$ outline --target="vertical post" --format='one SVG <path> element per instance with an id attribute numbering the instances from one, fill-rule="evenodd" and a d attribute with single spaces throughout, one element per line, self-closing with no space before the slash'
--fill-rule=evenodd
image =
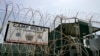
<path id="1" fill-rule="evenodd" d="M 33 52 L 33 56 L 35 56 L 36 51 L 35 53 L 36 48 L 36 45 L 32 46 L 34 47 Z"/>
<path id="2" fill-rule="evenodd" d="M 76 47 L 77 51 L 77 56 L 82 56 L 81 52 L 82 54 L 81 49 L 81 45 L 80 47 L 81 42 L 79 38 L 78 38 L 77 42 L 78 40 L 77 44 L 78 43 Z M 75 18 L 75 19 L 75 26 L 77 22 L 76 21 L 77 21 L 77 17 L 79 13 L 78 11 Z M 79 23 L 78 24 L 78 30 L 80 30 Z M 80 38 L 80 31 L 78 33 Z M 76 28 L 76 32 L 77 34 L 77 30 Z"/>
<path id="3" fill-rule="evenodd" d="M 78 16 L 79 12 L 77 12 L 75 19 L 75 24 L 77 19 L 76 17 Z"/>
<path id="4" fill-rule="evenodd" d="M 61 25 L 60 29 L 61 33 L 61 56 L 62 56 L 63 50 L 62 51 L 63 47 L 62 49 L 63 42 L 62 33 L 62 17 L 64 16 L 61 16 L 60 21 L 61 21 Z"/>
<path id="5" fill-rule="evenodd" d="M 93 17 L 94 16 L 91 16 L 89 22 L 89 32 L 91 36 L 92 34 L 92 30 L 91 21 Z"/>
<path id="6" fill-rule="evenodd" d="M 77 51 L 77 56 L 81 56 L 80 55 L 79 53 L 80 53 L 79 49 L 80 51 L 79 45 L 80 47 L 80 41 L 79 43 L 80 39 L 79 37 L 77 40 L 77 44 L 78 43 L 76 47 Z M 80 29 L 79 24 L 78 22 L 78 26 L 79 34 L 78 32 L 80 38 Z M 75 19 L 76 21 L 76 18 Z M 75 21 L 75 23 L 76 23 L 76 22 Z"/>
<path id="7" fill-rule="evenodd" d="M 41 47 L 41 52 L 42 52 L 41 56 L 43 56 L 43 50 L 44 52 L 42 45 Z"/>
<path id="8" fill-rule="evenodd" d="M 54 22 L 54 29 L 53 40 L 55 42 L 54 39 L 55 41 L 55 19 Z M 54 50 L 53 55 L 55 56 L 55 44 L 54 45 L 54 49 L 53 52 Z"/>
<path id="9" fill-rule="evenodd" d="M 79 27 L 78 31 L 79 29 L 79 34 L 78 43 L 78 47 L 77 56 L 82 56 L 81 44 L 81 37 L 80 32 L 81 34 L 80 30 L 79 19 L 78 21 L 78 29 Z"/>

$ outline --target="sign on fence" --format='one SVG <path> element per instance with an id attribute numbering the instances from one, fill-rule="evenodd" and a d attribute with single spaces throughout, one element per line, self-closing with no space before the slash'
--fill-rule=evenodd
<path id="1" fill-rule="evenodd" d="M 27 24 L 23 23 L 15 22 L 8 22 L 8 23 L 5 36 L 4 41 L 9 42 L 22 43 L 36 44 L 48 45 L 48 36 L 49 28 L 47 27 L 40 26 Z"/>

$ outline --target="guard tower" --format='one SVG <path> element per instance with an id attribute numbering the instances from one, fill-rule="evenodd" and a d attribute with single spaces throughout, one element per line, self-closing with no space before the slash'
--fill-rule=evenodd
<path id="1" fill-rule="evenodd" d="M 63 23 L 63 18 L 61 15 L 60 20 L 60 24 L 59 22 L 58 26 L 54 25 L 54 31 L 53 29 L 50 33 L 49 42 L 49 44 L 51 48 L 50 53 L 51 56 L 54 55 L 54 56 L 59 55 L 64 56 L 68 55 L 66 56 L 86 56 L 87 55 L 86 50 L 88 51 L 88 55 L 91 56 L 92 56 L 92 51 L 89 49 L 84 47 L 84 45 L 83 40 L 84 40 L 83 36 L 90 35 L 91 35 L 90 39 L 91 37 L 91 39 L 94 37 L 92 37 L 92 33 L 96 32 L 100 30 L 100 28 L 95 27 L 91 25 L 91 22 L 78 19 L 73 18 L 76 20 L 72 23 Z M 55 21 L 54 22 L 55 24 Z"/>

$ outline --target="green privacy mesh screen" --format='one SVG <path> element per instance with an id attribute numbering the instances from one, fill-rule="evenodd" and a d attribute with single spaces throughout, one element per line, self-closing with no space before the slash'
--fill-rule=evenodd
<path id="1" fill-rule="evenodd" d="M 84 38 L 83 37 L 83 36 L 89 34 L 89 24 L 85 22 L 79 20 L 78 23 L 79 21 L 79 26 L 80 34 L 80 38 Z M 82 39 L 81 40 L 81 42 L 83 42 Z"/>

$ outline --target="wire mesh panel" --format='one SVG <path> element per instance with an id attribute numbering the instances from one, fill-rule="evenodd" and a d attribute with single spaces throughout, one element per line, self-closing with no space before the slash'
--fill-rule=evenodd
<path id="1" fill-rule="evenodd" d="M 39 55 L 43 56 L 46 55 L 45 48 L 44 49 L 45 46 L 32 45 L 24 44 L 18 44 L 10 43 L 6 43 L 4 44 L 0 44 L 0 56 L 41 56 Z"/>

